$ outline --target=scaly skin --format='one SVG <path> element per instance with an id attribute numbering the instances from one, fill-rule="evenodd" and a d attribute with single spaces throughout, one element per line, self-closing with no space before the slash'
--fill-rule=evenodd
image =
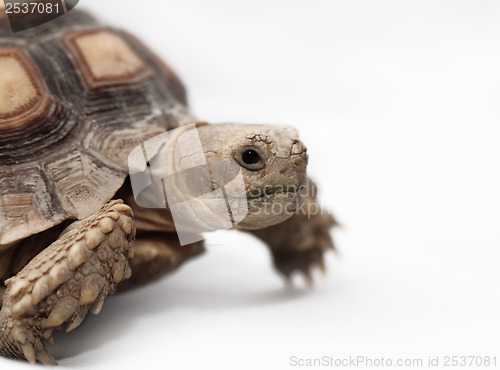
<path id="1" fill-rule="evenodd" d="M 12 358 L 24 358 L 33 364 L 37 360 L 46 365 L 55 365 L 57 361 L 44 349 L 43 340 L 52 340 L 52 331 L 64 323 L 68 323 L 67 332 L 79 326 L 89 311 L 98 315 L 107 295 L 114 292 L 118 283 L 130 277 L 129 259 L 133 258 L 133 243 L 135 232 L 131 209 L 120 200 L 110 202 L 95 214 L 83 220 L 74 223 L 52 244 L 39 254 L 14 277 L 6 281 L 7 289 L 4 294 L 2 310 L 0 312 L 0 355 Z"/>

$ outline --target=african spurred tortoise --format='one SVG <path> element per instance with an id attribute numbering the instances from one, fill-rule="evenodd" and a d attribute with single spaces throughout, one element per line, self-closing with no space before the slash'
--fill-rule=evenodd
<path id="1" fill-rule="evenodd" d="M 323 265 L 323 253 L 333 246 L 328 230 L 335 224 L 332 216 L 326 212 L 307 214 L 307 206 L 315 203 L 315 186 L 306 176 L 307 153 L 295 130 L 286 126 L 221 124 L 202 124 L 189 114 L 183 85 L 170 68 L 142 43 L 126 32 L 101 25 L 85 12 L 75 10 L 43 25 L 12 34 L 4 14 L 0 16 L 0 279 L 5 285 L 0 288 L 0 354 L 5 357 L 26 359 L 33 363 L 56 364 L 55 359 L 45 351 L 43 340 L 52 341 L 52 331 L 67 323 L 66 331 L 75 330 L 89 312 L 99 313 L 107 294 L 151 281 L 174 269 L 190 257 L 203 251 L 203 241 L 180 245 L 170 207 L 147 208 L 139 205 L 133 193 L 129 175 L 129 153 L 148 140 L 173 129 L 185 127 L 185 132 L 196 132 L 209 167 L 218 163 L 237 165 L 244 183 L 246 215 L 232 227 L 250 232 L 268 244 L 276 269 L 287 277 L 296 270 L 310 278 L 310 267 Z M 181 145 L 185 152 L 173 165 L 183 164 L 195 152 L 188 138 Z M 161 164 L 169 158 L 169 151 L 162 147 L 150 157 Z M 264 207 L 277 205 L 272 212 L 260 212 Z M 203 209 L 208 202 L 202 199 L 195 204 Z"/>

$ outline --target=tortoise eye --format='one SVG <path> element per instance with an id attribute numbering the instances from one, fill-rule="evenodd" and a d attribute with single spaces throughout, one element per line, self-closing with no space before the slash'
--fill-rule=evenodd
<path id="1" fill-rule="evenodd" d="M 266 165 L 266 160 L 264 156 L 260 150 L 256 148 L 250 147 L 251 148 L 243 148 L 235 153 L 234 156 L 235 160 L 243 167 L 249 170 L 256 171 L 261 169 Z"/>
<path id="2" fill-rule="evenodd" d="M 251 149 L 249 150 L 247 150 L 242 153 L 242 159 L 244 163 L 249 165 L 257 163 L 261 160 L 260 156 L 255 150 Z"/>

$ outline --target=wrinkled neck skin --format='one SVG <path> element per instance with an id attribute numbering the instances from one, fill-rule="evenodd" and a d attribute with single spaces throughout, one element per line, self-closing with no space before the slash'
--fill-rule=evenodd
<path id="1" fill-rule="evenodd" d="M 162 141 L 153 145 L 154 154 L 149 162 L 149 173 L 155 181 L 136 197 L 137 204 L 147 208 L 167 208 L 163 221 L 172 225 L 172 218 L 178 232 L 201 232 L 232 228 L 247 229 L 260 229 L 283 221 L 290 217 L 298 206 L 300 192 L 306 180 L 307 155 L 305 146 L 301 143 L 295 130 L 288 126 L 220 124 L 211 125 L 203 124 L 196 127 L 192 125 L 169 131 Z M 259 152 L 258 170 L 241 160 L 242 154 L 249 150 Z M 135 178 L 131 175 L 132 184 Z"/>

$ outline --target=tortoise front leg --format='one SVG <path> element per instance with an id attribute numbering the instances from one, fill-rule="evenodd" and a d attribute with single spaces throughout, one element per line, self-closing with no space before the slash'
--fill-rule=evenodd
<path id="1" fill-rule="evenodd" d="M 316 186 L 309 178 L 306 185 L 302 192 L 303 196 L 295 213 L 287 220 L 279 224 L 258 230 L 249 231 L 262 240 L 269 246 L 273 259 L 274 264 L 278 271 L 288 279 L 295 270 L 303 273 L 308 283 L 312 283 L 311 268 L 317 266 L 324 270 L 324 253 L 328 250 L 334 250 L 334 245 L 330 233 L 330 229 L 337 224 L 332 215 L 318 205 L 316 198 Z"/>
<path id="2" fill-rule="evenodd" d="M 110 202 L 94 214 L 83 220 L 75 222 L 66 229 L 57 240 L 41 252 L 32 260 L 15 276 L 6 281 L 6 289 L 0 314 L 0 355 L 11 358 L 24 358 L 32 363 L 39 361 L 44 364 L 55 365 L 57 361 L 45 350 L 43 339 L 52 341 L 52 331 L 67 322 L 67 332 L 75 329 L 83 321 L 89 310 L 95 314 L 99 314 L 106 296 L 114 292 L 118 283 L 130 276 L 129 259 L 133 258 L 133 243 L 135 232 L 131 209 L 120 200 L 115 200 Z"/>

